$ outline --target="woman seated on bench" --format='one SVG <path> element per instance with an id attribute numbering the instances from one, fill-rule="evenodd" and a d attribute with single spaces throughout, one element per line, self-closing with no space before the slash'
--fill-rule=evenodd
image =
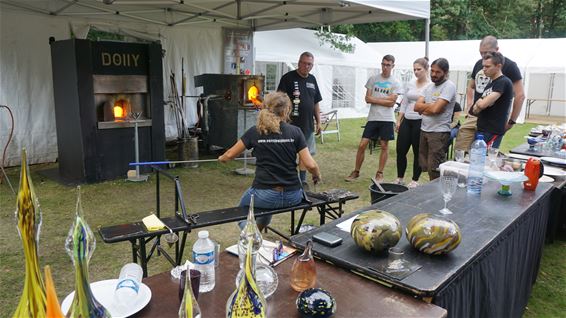
<path id="1" fill-rule="evenodd" d="M 235 158 L 246 149 L 253 149 L 252 153 L 256 158 L 256 171 L 254 180 L 250 188 L 245 191 L 240 202 L 241 207 L 249 206 L 252 193 L 254 196 L 254 207 L 268 209 L 276 209 L 289 207 L 300 204 L 303 197 L 303 189 L 297 173 L 297 154 L 308 170 L 312 175 L 313 183 L 317 183 L 320 179 L 320 173 L 318 165 L 309 153 L 304 136 L 300 128 L 287 123 L 291 109 L 291 101 L 285 93 L 277 92 L 266 95 L 263 108 L 258 114 L 257 125 L 248 129 L 238 142 L 217 159 L 221 162 L 226 162 Z M 257 218 L 257 223 L 260 230 L 266 227 L 271 222 L 271 215 Z M 241 221 L 239 225 L 243 228 L 245 221 Z"/>

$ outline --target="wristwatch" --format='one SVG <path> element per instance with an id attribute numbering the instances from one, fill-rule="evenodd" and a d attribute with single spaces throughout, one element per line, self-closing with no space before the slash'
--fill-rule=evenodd
<path id="1" fill-rule="evenodd" d="M 508 120 L 508 121 L 509 126 L 510 125 L 513 125 L 517 123 L 513 120 L 511 119 Z"/>

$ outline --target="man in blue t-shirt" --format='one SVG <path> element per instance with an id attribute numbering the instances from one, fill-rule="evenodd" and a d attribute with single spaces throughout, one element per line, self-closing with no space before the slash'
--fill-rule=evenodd
<path id="1" fill-rule="evenodd" d="M 320 91 L 315 77 L 310 73 L 314 64 L 314 57 L 312 53 L 308 52 L 304 52 L 299 56 L 298 68 L 287 73 L 281 77 L 277 90 L 286 93 L 289 97 L 292 103 L 292 110 L 290 116 L 291 121 L 290 123 L 300 128 L 305 137 L 310 154 L 314 155 L 316 152 L 315 140 L 314 135 L 320 133 L 320 108 L 319 103 L 322 99 Z M 306 168 L 299 161 L 299 175 L 303 186 L 306 185 Z"/>
<path id="2" fill-rule="evenodd" d="M 478 117 L 477 124 L 478 133 L 483 135 L 488 147 L 499 148 L 501 141 L 506 130 L 507 119 L 509 114 L 513 97 L 513 85 L 510 79 L 501 73 L 504 61 L 502 54 L 498 52 L 484 54 L 483 63 L 483 72 L 490 79 L 490 83 L 486 86 L 482 94 L 470 108 L 470 113 Z"/>

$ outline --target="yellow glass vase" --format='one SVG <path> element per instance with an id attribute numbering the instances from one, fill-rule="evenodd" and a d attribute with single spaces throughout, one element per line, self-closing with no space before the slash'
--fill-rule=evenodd
<path id="1" fill-rule="evenodd" d="M 22 149 L 22 155 L 20 181 L 20 185 L 17 197 L 17 209 L 15 213 L 18 232 L 22 241 L 24 251 L 25 263 L 25 274 L 23 290 L 19 303 L 13 315 L 14 318 L 27 317 L 45 317 L 45 308 L 46 304 L 45 287 L 40 271 L 38 255 L 38 247 L 40 228 L 42 220 L 39 202 L 34 190 L 32 181 L 28 171 L 27 157 L 25 149 Z"/>

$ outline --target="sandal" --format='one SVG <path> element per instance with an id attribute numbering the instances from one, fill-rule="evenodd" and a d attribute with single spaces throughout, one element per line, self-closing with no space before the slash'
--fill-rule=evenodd
<path id="1" fill-rule="evenodd" d="M 358 170 L 353 170 L 349 176 L 345 178 L 345 181 L 350 182 L 357 180 L 359 177 L 359 172 Z"/>
<path id="2" fill-rule="evenodd" d="M 382 183 L 384 180 L 384 176 L 382 171 L 377 171 L 375 176 L 375 180 L 380 183 Z"/>

